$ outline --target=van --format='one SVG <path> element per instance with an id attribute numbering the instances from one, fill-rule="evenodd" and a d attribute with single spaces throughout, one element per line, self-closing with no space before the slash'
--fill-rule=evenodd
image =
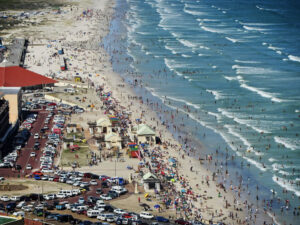
<path id="1" fill-rule="evenodd" d="M 66 196 L 71 197 L 73 196 L 72 190 L 66 190 L 65 193 Z"/>
<path id="2" fill-rule="evenodd" d="M 89 208 L 85 205 L 79 205 L 81 206 L 77 206 L 77 211 L 83 211 L 88 209 Z"/>
<path id="3" fill-rule="evenodd" d="M 79 189 L 73 189 L 72 192 L 73 195 L 76 196 L 74 195 L 79 195 L 81 193 Z"/>
<path id="4" fill-rule="evenodd" d="M 87 216 L 91 218 L 97 217 L 99 215 L 99 211 L 97 210 L 88 210 L 87 212 Z"/>
<path id="5" fill-rule="evenodd" d="M 13 201 L 20 201 L 20 196 L 12 196 L 10 199 Z"/>

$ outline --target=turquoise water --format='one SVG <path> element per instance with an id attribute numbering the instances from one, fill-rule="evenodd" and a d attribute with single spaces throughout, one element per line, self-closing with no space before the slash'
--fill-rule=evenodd
<path id="1" fill-rule="evenodd" d="M 110 33 L 103 43 L 111 54 L 114 69 L 130 82 L 136 79 L 142 82 L 144 88 L 135 90 L 141 95 L 160 105 L 153 108 L 157 110 L 171 110 L 177 118 L 172 124 L 182 128 L 178 133 L 171 125 L 170 129 L 178 138 L 188 136 L 191 140 L 186 148 L 194 148 L 202 158 L 206 154 L 214 154 L 217 149 L 221 154 L 214 156 L 226 161 L 226 165 L 236 184 L 240 182 L 248 186 L 252 193 L 250 197 L 254 202 L 257 195 L 260 200 L 265 199 L 265 207 L 275 212 L 278 221 L 296 224 L 300 217 L 293 216 L 293 208 L 299 206 L 300 188 L 300 59 L 300 3 L 296 1 L 280 1 L 276 0 L 256 1 L 213 1 L 171 0 L 165 1 L 151 0 L 118 1 L 116 17 L 112 23 Z M 170 117 L 160 114 L 162 121 L 171 121 Z M 287 208 L 285 199 L 291 201 Z M 200 149 L 198 139 L 203 145 Z M 227 160 L 233 156 L 236 160 Z M 183 122 L 186 127 L 180 127 Z"/>

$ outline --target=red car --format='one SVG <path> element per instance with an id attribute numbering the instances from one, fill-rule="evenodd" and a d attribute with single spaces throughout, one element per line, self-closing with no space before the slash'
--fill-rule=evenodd
<path id="1" fill-rule="evenodd" d="M 176 221 L 175 219 L 175 224 L 186 225 L 190 225 L 190 223 L 189 222 L 182 219 L 177 219 Z"/>
<path id="2" fill-rule="evenodd" d="M 59 182 L 59 177 L 56 177 L 52 180 L 55 182 Z"/>
<path id="3" fill-rule="evenodd" d="M 34 175 L 43 176 L 43 173 L 39 171 L 37 171 L 32 174 Z"/>
<path id="4" fill-rule="evenodd" d="M 132 215 L 131 215 L 127 213 L 126 213 L 121 216 L 124 218 L 128 218 L 128 219 L 132 218 Z"/>

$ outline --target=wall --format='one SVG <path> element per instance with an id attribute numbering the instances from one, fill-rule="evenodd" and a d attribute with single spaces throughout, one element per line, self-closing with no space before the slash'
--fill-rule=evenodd
<path id="1" fill-rule="evenodd" d="M 4 98 L 9 102 L 9 122 L 14 125 L 18 121 L 20 113 L 21 113 L 21 92 L 20 92 L 16 94 L 5 94 Z"/>

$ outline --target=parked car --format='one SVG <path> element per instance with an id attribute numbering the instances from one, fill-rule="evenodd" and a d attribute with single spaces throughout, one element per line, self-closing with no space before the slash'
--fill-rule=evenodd
<path id="1" fill-rule="evenodd" d="M 14 202 L 10 202 L 12 203 L 8 203 L 6 206 L 6 210 L 9 211 L 13 211 L 16 207 L 16 203 Z"/>
<path id="2" fill-rule="evenodd" d="M 90 183 L 90 185 L 98 185 L 97 181 L 95 180 L 91 180 Z"/>
<path id="3" fill-rule="evenodd" d="M 114 213 L 121 215 L 125 214 L 126 213 L 127 213 L 125 210 L 121 209 L 116 209 L 115 208 Z"/>
<path id="4" fill-rule="evenodd" d="M 103 192 L 101 188 L 99 188 L 96 190 L 96 194 L 102 194 Z"/>
<path id="5" fill-rule="evenodd" d="M 153 215 L 147 212 L 142 212 L 139 214 L 141 218 L 148 219 L 152 219 L 155 217 Z"/>
<path id="6" fill-rule="evenodd" d="M 106 194 L 102 194 L 101 196 L 100 194 L 100 198 L 102 198 L 104 200 L 112 200 L 112 197 L 110 195 Z"/>
<path id="7" fill-rule="evenodd" d="M 7 196 L 2 196 L 1 195 L 0 200 L 6 202 L 10 201 L 10 198 Z"/>
<path id="8" fill-rule="evenodd" d="M 26 202 L 24 201 L 22 201 L 18 203 L 16 207 L 17 208 L 21 208 L 26 205 Z"/>
<path id="9" fill-rule="evenodd" d="M 169 223 L 169 219 L 165 218 L 161 216 L 156 216 L 155 220 L 156 218 L 156 221 L 160 222 Z"/>
<path id="10" fill-rule="evenodd" d="M 12 196 L 10 199 L 10 200 L 15 201 L 20 201 L 20 196 Z"/>
<path id="11" fill-rule="evenodd" d="M 189 222 L 184 220 L 185 219 L 180 218 L 180 219 L 175 220 L 175 224 L 186 225 L 190 225 L 190 223 Z"/>

